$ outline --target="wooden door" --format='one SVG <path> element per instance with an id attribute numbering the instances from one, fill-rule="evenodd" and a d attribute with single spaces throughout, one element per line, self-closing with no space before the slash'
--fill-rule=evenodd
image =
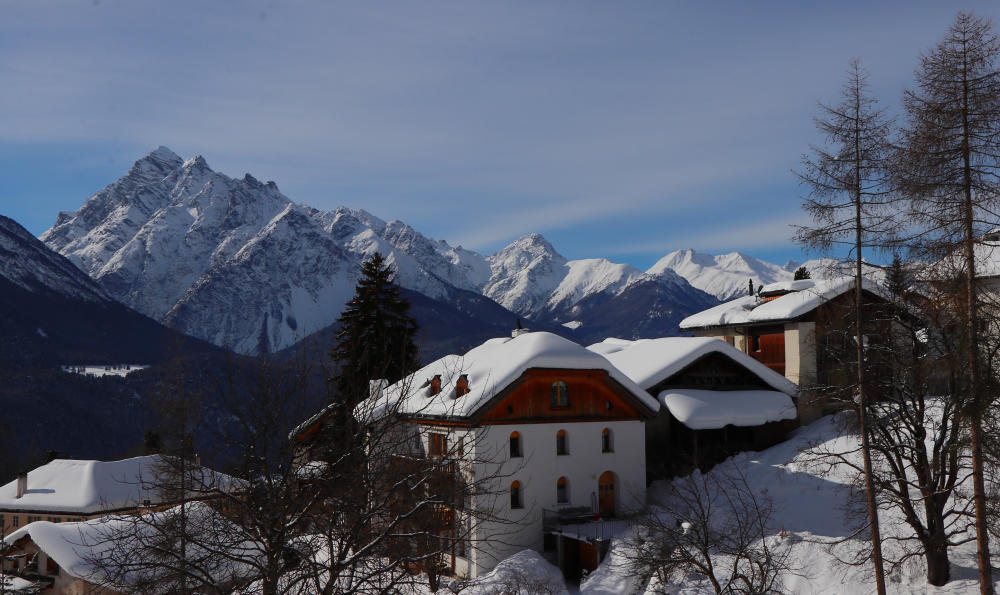
<path id="1" fill-rule="evenodd" d="M 758 335 L 751 338 L 752 347 L 750 355 L 774 371 L 784 375 L 785 371 L 785 353 L 784 332 L 780 333 L 770 333 Z"/>
<path id="2" fill-rule="evenodd" d="M 613 517 L 615 514 L 615 481 L 613 472 L 609 471 L 605 471 L 598 479 L 599 509 L 601 516 L 608 517 Z"/>

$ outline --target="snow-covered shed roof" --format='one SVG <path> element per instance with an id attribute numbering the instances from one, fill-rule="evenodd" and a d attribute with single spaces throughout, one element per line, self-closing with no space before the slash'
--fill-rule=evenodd
<path id="1" fill-rule="evenodd" d="M 794 396 L 798 389 L 794 383 L 738 349 L 717 338 L 697 337 L 668 337 L 668 338 L 629 340 L 610 338 L 592 345 L 588 349 L 605 356 L 618 368 L 643 388 L 648 390 L 682 370 L 693 362 L 710 353 L 719 353 L 733 360 L 757 376 L 774 389 L 787 395 Z"/>
<path id="2" fill-rule="evenodd" d="M 157 465 L 161 462 L 159 454 L 112 461 L 56 459 L 27 473 L 27 489 L 21 498 L 16 498 L 17 486 L 16 479 L 0 487 L 0 510 L 41 511 L 86 515 L 138 507 L 147 499 L 154 504 L 164 503 L 157 490 L 151 483 L 158 475 Z M 206 476 L 221 489 L 228 489 L 236 479 L 205 469 Z"/>
<path id="3" fill-rule="evenodd" d="M 380 394 L 359 405 L 361 417 L 378 416 L 388 412 L 410 415 L 468 418 L 472 416 L 484 405 L 528 370 L 534 368 L 592 370 L 603 370 L 635 398 L 652 411 L 658 411 L 659 403 L 604 356 L 569 340 L 547 332 L 529 332 L 510 338 L 493 338 L 463 355 L 448 355 L 428 365 L 388 388 Z M 424 382 L 440 375 L 441 391 L 431 397 Z M 469 392 L 457 397 L 456 383 L 463 374 L 467 377 Z"/>
<path id="4" fill-rule="evenodd" d="M 692 329 L 708 327 L 781 321 L 794 319 L 808 313 L 823 304 L 853 289 L 854 277 L 839 277 L 827 280 L 802 280 L 795 282 L 786 282 L 789 287 L 781 287 L 782 283 L 766 285 L 760 291 L 764 293 L 786 290 L 792 292 L 781 295 L 770 301 L 762 302 L 755 296 L 744 296 L 692 315 L 682 320 L 679 325 L 679 329 Z M 875 282 L 868 279 L 863 279 L 862 289 L 877 295 L 882 295 L 886 292 Z M 790 284 L 795 284 L 795 291 Z"/>
<path id="5" fill-rule="evenodd" d="M 796 408 L 790 397 L 783 392 L 760 390 L 721 391 L 681 388 L 671 388 L 660 393 L 659 399 L 676 419 L 692 430 L 719 429 L 729 425 L 745 427 L 756 426 L 771 422 L 795 419 L 797 414 Z"/>

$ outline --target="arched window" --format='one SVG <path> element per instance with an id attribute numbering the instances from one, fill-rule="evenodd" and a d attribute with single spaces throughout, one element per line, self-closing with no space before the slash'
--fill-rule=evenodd
<path id="1" fill-rule="evenodd" d="M 564 477 L 559 477 L 557 481 L 557 503 L 569 503 L 568 492 L 568 480 Z"/>
<path id="2" fill-rule="evenodd" d="M 603 453 L 608 453 L 613 452 L 613 447 L 611 430 L 608 428 L 604 428 L 602 431 L 602 436 L 601 440 L 602 450 Z"/>
<path id="3" fill-rule="evenodd" d="M 523 508 L 522 487 L 519 481 L 515 480 L 511 485 L 510 490 L 511 509 L 516 509 Z"/>
<path id="4" fill-rule="evenodd" d="M 509 443 L 510 457 L 523 457 L 522 451 L 521 436 L 516 430 L 510 434 Z"/>
<path id="5" fill-rule="evenodd" d="M 565 430 L 560 429 L 557 433 L 556 440 L 556 447 L 557 455 L 568 455 L 568 439 L 567 434 Z"/>
<path id="6" fill-rule="evenodd" d="M 569 405 L 568 400 L 568 388 L 565 382 L 561 381 L 557 381 L 552 384 L 550 390 L 550 407 L 566 407 Z"/>

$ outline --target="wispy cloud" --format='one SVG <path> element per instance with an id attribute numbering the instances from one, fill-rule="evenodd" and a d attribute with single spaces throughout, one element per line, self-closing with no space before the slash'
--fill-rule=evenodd
<path id="1" fill-rule="evenodd" d="M 527 232 L 592 228 L 612 219 L 626 234 L 597 242 L 592 234 L 568 234 L 560 250 L 572 257 L 591 248 L 651 250 L 695 244 L 753 248 L 778 232 L 756 235 L 724 221 L 784 221 L 798 190 L 789 170 L 815 138 L 811 122 L 816 100 L 836 97 L 843 68 L 852 56 L 872 57 L 873 78 L 890 105 L 909 78 L 917 51 L 934 43 L 954 10 L 931 2 L 909 4 L 907 11 L 858 3 L 827 7 L 780 1 L 766 6 L 658 3 L 625 6 L 602 3 L 427 3 L 395 5 L 252 1 L 237 4 L 108 0 L 60 5 L 16 0 L 6 3 L 0 24 L 1 150 L 98 146 L 116 159 L 107 182 L 142 151 L 163 143 L 186 156 L 201 152 L 217 170 L 275 180 L 291 198 L 323 209 L 342 204 L 366 208 L 382 217 L 404 219 L 428 235 L 486 250 Z M 45 184 L 36 164 L 14 161 L 0 164 L 0 178 L 18 177 L 17 188 Z M 76 208 L 95 187 L 46 201 L 52 211 Z M 1000 15 L 996 6 L 976 0 L 974 9 Z"/>

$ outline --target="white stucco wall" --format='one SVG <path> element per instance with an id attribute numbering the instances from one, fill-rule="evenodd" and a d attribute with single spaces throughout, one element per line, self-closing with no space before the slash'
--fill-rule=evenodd
<path id="1" fill-rule="evenodd" d="M 643 421 L 596 421 L 591 422 L 542 423 L 499 425 L 479 429 L 475 444 L 477 458 L 498 461 L 500 465 L 477 465 L 476 475 L 495 477 L 496 492 L 491 496 L 483 496 L 476 503 L 476 507 L 490 507 L 495 515 L 510 522 L 485 522 L 476 527 L 472 558 L 473 576 L 484 574 L 506 557 L 526 548 L 543 551 L 543 509 L 596 506 L 599 476 L 610 469 L 615 475 L 615 497 L 617 514 L 639 509 L 645 504 L 645 434 Z M 523 509 L 510 509 L 509 485 L 516 480 L 521 484 Z M 515 430 L 521 435 L 523 457 L 510 459 L 508 443 L 509 437 Z M 560 476 L 568 478 L 569 503 L 557 504 L 557 481 Z M 568 455 L 556 455 L 556 434 L 562 428 L 568 435 Z M 613 452 L 603 454 L 601 436 L 603 428 L 611 429 Z"/>

